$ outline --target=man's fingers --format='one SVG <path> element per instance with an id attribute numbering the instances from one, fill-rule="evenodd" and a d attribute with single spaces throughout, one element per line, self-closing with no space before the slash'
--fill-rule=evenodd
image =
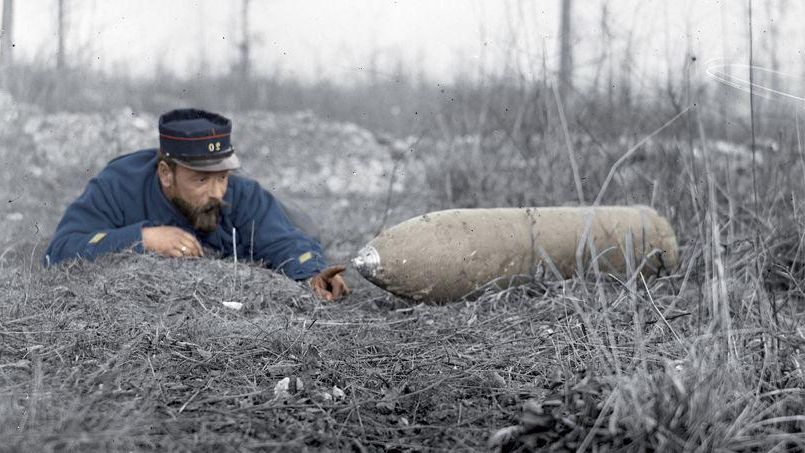
<path id="1" fill-rule="evenodd" d="M 202 256 L 204 255 L 203 248 L 199 241 L 194 237 L 193 236 L 193 241 L 196 251 L 196 255 L 194 256 Z"/>
<path id="2" fill-rule="evenodd" d="M 201 245 L 195 236 L 182 230 L 185 239 L 183 242 L 188 249 L 190 253 L 186 253 L 193 256 L 203 256 L 203 250 Z"/>
<path id="3" fill-rule="evenodd" d="M 349 293 L 349 289 L 346 284 L 344 280 L 340 275 L 336 275 L 331 281 L 332 293 L 336 299 L 341 297 Z"/>
<path id="4" fill-rule="evenodd" d="M 348 293 L 349 291 L 345 281 L 339 274 L 346 270 L 346 265 L 334 265 L 323 270 L 315 277 L 311 281 L 311 285 L 322 287 L 325 291 L 328 289 L 332 292 L 327 292 L 326 300 L 331 300 L 339 298 Z"/>
<path id="5" fill-rule="evenodd" d="M 195 238 L 194 238 L 193 242 L 192 242 L 190 250 L 192 251 L 192 256 L 194 256 L 199 257 L 203 255 L 203 251 L 201 246 Z"/>
<path id="6" fill-rule="evenodd" d="M 309 283 L 312 288 L 318 297 L 330 301 L 334 298 L 332 293 L 327 290 L 327 283 L 324 279 L 319 276 L 316 276 L 311 279 Z"/>
<path id="7" fill-rule="evenodd" d="M 204 255 L 203 248 L 197 238 L 192 234 L 178 227 L 170 226 L 161 226 L 159 227 L 147 227 L 142 229 L 143 239 L 143 246 L 146 250 L 155 252 L 163 256 L 173 257 L 192 256 L 199 257 Z"/>
<path id="8" fill-rule="evenodd" d="M 346 265 L 335 265 L 327 268 L 321 271 L 319 275 L 321 277 L 328 281 L 337 275 L 346 270 Z"/>
<path id="9" fill-rule="evenodd" d="M 328 301 L 329 301 L 333 300 L 333 296 L 330 292 L 323 288 L 319 286 L 313 286 L 314 291 L 317 295 L 319 297 Z"/>
<path id="10" fill-rule="evenodd" d="M 198 256 L 198 250 L 195 244 L 183 238 L 178 244 L 175 248 L 179 249 L 182 256 Z"/>
<path id="11" fill-rule="evenodd" d="M 192 251 L 193 247 L 187 240 L 183 238 L 183 239 L 179 241 L 177 246 L 175 247 L 179 249 L 181 255 L 185 256 L 189 256 L 192 255 Z"/>
<path id="12" fill-rule="evenodd" d="M 189 241 L 183 241 L 181 247 L 183 255 L 188 256 L 200 256 L 199 249 L 197 245 L 193 242 Z"/>
<path id="13" fill-rule="evenodd" d="M 179 235 L 179 240 L 180 248 L 183 248 L 182 253 L 186 256 L 202 256 L 203 252 L 201 247 L 198 241 L 195 236 L 183 230 L 177 228 Z"/>
<path id="14" fill-rule="evenodd" d="M 340 298 L 344 293 L 343 289 L 343 285 L 340 285 L 339 282 L 338 282 L 334 280 L 331 285 L 332 289 L 331 293 L 335 299 Z"/>

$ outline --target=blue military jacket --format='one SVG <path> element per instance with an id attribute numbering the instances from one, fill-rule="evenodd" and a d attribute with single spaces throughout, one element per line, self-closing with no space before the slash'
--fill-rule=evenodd
<path id="1" fill-rule="evenodd" d="M 316 274 L 326 266 L 320 244 L 305 234 L 291 222 L 278 201 L 255 181 L 236 175 L 230 175 L 218 229 L 208 234 L 194 231 L 185 218 L 163 194 L 156 172 L 157 153 L 155 149 L 139 151 L 114 159 L 90 182 L 81 196 L 68 207 L 56 230 L 44 258 L 45 265 L 76 258 L 93 259 L 99 255 L 131 248 L 143 253 L 142 228 L 152 226 L 176 226 L 194 234 L 201 244 L 217 250 L 225 257 L 233 255 L 233 228 L 238 259 L 262 260 L 266 265 L 296 280 L 306 279 Z"/>

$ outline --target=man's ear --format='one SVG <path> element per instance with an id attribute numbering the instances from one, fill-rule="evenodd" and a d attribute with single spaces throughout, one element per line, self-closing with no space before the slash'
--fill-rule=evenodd
<path id="1" fill-rule="evenodd" d="M 158 165 L 157 172 L 161 185 L 163 189 L 169 189 L 173 187 L 175 183 L 175 173 L 167 162 L 161 160 Z"/>

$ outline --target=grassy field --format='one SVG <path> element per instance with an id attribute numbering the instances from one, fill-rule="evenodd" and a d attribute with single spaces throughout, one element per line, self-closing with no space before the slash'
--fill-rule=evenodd
<path id="1" fill-rule="evenodd" d="M 602 202 L 651 204 L 675 226 L 681 247 L 681 265 L 669 275 L 644 281 L 639 275 L 611 276 L 581 268 L 577 277 L 563 281 L 540 281 L 444 306 L 415 305 L 372 287 L 351 270 L 346 274 L 355 291 L 339 303 L 318 302 L 302 287 L 267 270 L 225 260 L 174 260 L 124 254 L 42 271 L 37 261 L 66 204 L 78 195 L 88 179 L 115 155 L 156 144 L 155 116 L 126 110 L 54 114 L 8 100 L 2 106 L 2 191 L 9 196 L 0 213 L 5 234 L 0 245 L 0 435 L 7 450 L 283 450 L 422 451 L 466 450 L 705 451 L 788 451 L 805 449 L 805 344 L 803 274 L 805 163 L 794 122 L 774 147 L 761 147 L 753 162 L 742 145 L 709 141 L 694 109 L 681 119 L 692 125 L 685 131 L 657 135 L 616 166 Z M 345 261 L 383 227 L 430 210 L 457 207 L 575 204 L 578 200 L 562 134 L 539 136 L 525 149 L 502 134 L 401 138 L 389 144 L 353 124 L 328 121 L 309 113 L 285 114 L 231 111 L 246 173 L 309 211 L 322 224 L 324 244 L 332 261 Z M 597 141 L 591 133 L 571 140 L 586 201 L 593 200 L 616 162 L 644 136 Z M 228 309 L 222 302 L 242 302 L 243 310 Z M 656 128 L 671 117 L 647 120 Z"/>

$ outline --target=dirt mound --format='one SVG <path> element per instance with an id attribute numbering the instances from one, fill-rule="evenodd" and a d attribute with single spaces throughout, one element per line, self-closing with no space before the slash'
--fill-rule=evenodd
<path id="1" fill-rule="evenodd" d="M 65 300 L 81 305 L 104 303 L 108 305 L 117 305 L 117 301 L 131 308 L 136 306 L 155 308 L 166 304 L 205 311 L 219 309 L 225 303 L 243 304 L 243 310 L 247 312 L 287 306 L 300 306 L 314 301 L 306 288 L 282 275 L 262 267 L 213 258 L 167 259 L 147 254 L 121 253 L 103 256 L 94 262 L 79 261 L 64 265 L 56 269 L 43 271 L 41 276 L 48 279 L 49 288 L 58 299 L 61 292 L 66 296 Z"/>
<path id="2" fill-rule="evenodd" d="M 119 254 L 104 257 L 95 262 L 77 262 L 53 269 L 9 269 L 0 279 L 0 320 L 0 374 L 5 390 L 0 397 L 0 435 L 12 449 L 35 450 L 74 449 L 87 450 L 263 448 L 267 447 L 348 449 L 369 447 L 415 449 L 483 446 L 492 427 L 501 425 L 509 417 L 495 408 L 519 403 L 509 390 L 488 384 L 491 369 L 509 368 L 523 353 L 509 345 L 534 341 L 525 304 L 495 316 L 473 304 L 448 307 L 414 307 L 359 286 L 351 297 L 337 304 L 322 304 L 302 285 L 266 269 L 215 259 L 175 260 L 145 255 Z M 488 350 L 494 343 L 507 345 L 494 353 Z M 243 303 L 239 311 L 223 304 Z"/>

